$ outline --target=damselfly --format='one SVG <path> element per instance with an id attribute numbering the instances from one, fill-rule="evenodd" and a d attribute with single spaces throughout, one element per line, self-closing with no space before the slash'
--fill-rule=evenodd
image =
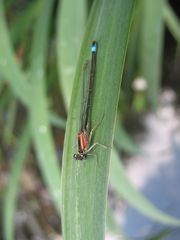
<path id="1" fill-rule="evenodd" d="M 103 117 L 101 120 L 96 126 L 89 131 L 90 123 L 90 110 L 92 98 L 93 88 L 95 76 L 96 66 L 97 46 L 97 42 L 93 40 L 91 47 L 91 55 L 92 53 L 90 67 L 89 66 L 89 62 L 84 63 L 83 75 L 84 73 L 83 80 L 83 93 L 81 111 L 81 118 L 80 129 L 78 133 L 78 152 L 73 155 L 73 157 L 77 160 L 83 160 L 87 159 L 88 156 L 91 155 L 95 156 L 97 158 L 95 154 L 91 154 L 90 152 L 94 147 L 98 145 L 106 148 L 108 147 L 104 145 L 97 142 L 93 144 L 91 144 L 93 134 L 95 130 L 101 123 L 103 119 Z"/>

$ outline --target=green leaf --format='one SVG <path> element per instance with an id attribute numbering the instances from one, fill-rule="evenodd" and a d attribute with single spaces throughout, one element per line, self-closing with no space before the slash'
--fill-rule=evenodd
<path id="1" fill-rule="evenodd" d="M 66 123 L 65 119 L 62 118 L 55 113 L 51 112 L 50 114 L 49 112 L 49 120 L 53 126 L 54 125 L 56 127 L 60 128 L 65 129 Z"/>
<path id="2" fill-rule="evenodd" d="M 171 7 L 170 4 L 166 3 L 164 6 L 163 11 L 164 19 L 167 26 L 169 30 L 173 36 L 175 40 L 179 43 L 180 43 L 180 21 Z"/>
<path id="3" fill-rule="evenodd" d="M 43 2 L 42 16 L 39 17 L 39 22 L 36 26 L 36 30 L 32 53 L 32 57 L 33 61 L 32 66 L 30 80 L 32 79 L 31 83 L 26 82 L 26 77 L 18 64 L 13 52 L 13 49 L 10 40 L 2 9 L 2 0 L 0 0 L 0 26 L 2 37 L 0 47 L 0 71 L 7 80 L 14 94 L 27 106 L 30 111 L 31 123 L 32 130 L 37 152 L 39 157 L 39 161 L 44 178 L 47 184 L 59 213 L 60 213 L 60 172 L 57 158 L 54 147 L 49 125 L 49 114 L 47 111 L 47 100 L 45 94 L 44 74 L 47 45 L 48 29 L 51 12 L 54 1 L 48 2 L 49 1 Z"/>
<path id="4" fill-rule="evenodd" d="M 132 92 L 133 88 L 132 87 L 132 83 L 134 79 L 137 75 L 137 66 L 138 49 L 139 37 L 140 33 L 141 17 L 141 0 L 137 1 L 134 13 L 132 25 L 130 33 L 129 41 L 128 45 L 127 54 L 125 62 L 125 68 L 124 70 L 122 83 L 123 95 L 126 99 L 125 103 L 131 101 L 132 96 Z M 122 91 L 121 93 L 121 98 L 122 96 Z M 122 113 L 122 108 L 121 111 Z"/>
<path id="5" fill-rule="evenodd" d="M 47 106 L 48 106 L 46 94 L 45 83 L 45 69 L 48 39 L 49 25 L 54 4 L 54 1 L 47 0 L 43 2 L 42 9 L 36 24 L 35 29 L 32 47 L 31 62 L 31 77 L 30 75 L 32 86 L 32 98 L 30 102 L 30 111 L 31 127 L 36 151 L 43 176 L 46 183 L 53 198 L 54 202 L 59 214 L 60 214 L 60 168 L 56 154 L 55 150 L 52 136 L 49 124 L 49 116 Z"/>
<path id="6" fill-rule="evenodd" d="M 179 226 L 180 224 L 180 220 L 177 219 L 168 215 L 168 214 L 164 213 L 147 200 L 144 196 L 135 189 L 128 179 L 125 173 L 125 171 L 120 161 L 116 151 L 114 151 L 113 150 L 111 159 L 112 158 L 110 170 L 110 184 L 120 197 L 122 197 L 130 204 L 142 213 L 148 217 L 152 219 L 161 223 L 177 226 Z"/>
<path id="7" fill-rule="evenodd" d="M 148 100 L 154 109 L 156 108 L 158 100 L 159 92 L 161 77 L 162 59 L 163 37 L 164 32 L 163 15 L 163 7 L 166 0 L 157 0 L 159 1 L 154 0 L 148 1 L 150 0 L 142 0 L 141 2 L 142 4 L 141 29 L 139 57 L 139 61 L 140 75 L 146 79 L 148 85 L 147 94 Z"/>
<path id="8" fill-rule="evenodd" d="M 27 106 L 29 102 L 30 96 L 30 86 L 26 80 L 25 75 L 23 74 L 19 65 L 17 62 L 17 60 L 14 55 L 13 49 L 11 44 L 7 26 L 5 20 L 3 9 L 3 7 L 2 0 L 0 0 L 0 27 L 1 31 L 0 58 L 0 74 L 2 74 L 5 79 L 7 79 L 9 84 L 12 89 L 14 94 Z"/>
<path id="9" fill-rule="evenodd" d="M 26 123 L 26 125 L 20 138 L 18 144 L 16 153 L 13 162 L 12 170 L 11 170 L 9 182 L 6 192 L 4 200 L 4 219 L 3 217 L 4 225 L 4 239 L 8 240 L 12 240 L 15 239 L 14 232 L 14 215 L 16 207 L 17 193 L 18 191 L 20 178 L 21 174 L 24 164 L 25 158 L 30 146 L 30 132 L 29 123 Z"/>
<path id="10" fill-rule="evenodd" d="M 126 131 L 123 127 L 121 122 L 120 121 L 116 121 L 116 126 L 115 131 L 114 142 L 116 147 L 120 150 L 126 151 L 128 153 L 134 154 L 139 152 L 140 150 L 139 148 L 135 143 L 130 137 Z"/>
<path id="11" fill-rule="evenodd" d="M 58 65 L 58 69 L 61 88 L 64 101 L 66 109 L 70 108 L 69 107 L 71 94 L 76 66 L 78 58 L 86 21 L 86 1 L 82 0 L 70 1 L 72 0 L 60 0 L 58 9 L 57 30 L 57 43 Z"/>
<path id="12" fill-rule="evenodd" d="M 14 98 L 14 101 L 11 101 L 8 107 L 8 111 L 6 108 L 7 114 L 6 123 L 2 132 L 3 132 L 3 140 L 4 144 L 7 144 L 8 145 L 12 143 L 14 139 L 13 131 L 14 129 L 16 117 L 17 109 L 17 102 Z"/>
<path id="13" fill-rule="evenodd" d="M 104 119 L 94 134 L 93 143 L 97 142 L 111 146 L 113 141 L 114 127 L 119 95 L 121 79 L 124 63 L 132 12 L 135 1 L 131 0 L 126 1 L 122 0 L 117 1 L 101 0 L 94 2 L 88 23 L 77 69 L 75 78 L 75 82 L 73 90 L 70 110 L 66 130 L 63 161 L 62 190 L 62 204 L 63 236 L 64 240 L 103 240 L 105 232 L 106 201 L 107 197 L 108 179 L 110 152 L 110 148 L 106 149 L 97 146 L 91 153 L 97 155 L 99 166 L 97 164 L 96 158 L 91 156 L 85 161 L 75 161 L 72 154 L 78 149 L 72 148 L 77 142 L 77 134 L 79 130 L 82 95 L 83 65 L 91 57 L 90 48 L 92 40 L 96 40 L 98 44 L 96 75 L 93 91 L 93 96 L 91 110 L 91 127 L 95 126 L 104 114 Z"/>
<path id="14" fill-rule="evenodd" d="M 39 12 L 40 8 L 42 4 L 42 0 L 38 0 L 28 4 L 26 9 L 21 12 L 13 23 L 11 28 L 10 31 L 11 37 L 14 45 L 16 45 L 18 42 L 26 37 L 27 37 L 27 31 L 30 26 L 32 23 L 32 22 L 37 16 Z"/>
<path id="15" fill-rule="evenodd" d="M 13 97 L 12 98 L 12 93 L 8 88 L 1 96 L 0 106 L 0 110 L 1 112 L 4 111 L 4 110 L 8 105 L 10 101 L 11 101 Z"/>

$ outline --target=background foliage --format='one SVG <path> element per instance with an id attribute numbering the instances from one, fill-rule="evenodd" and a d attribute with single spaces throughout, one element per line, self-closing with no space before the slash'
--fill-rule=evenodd
<path id="1" fill-rule="evenodd" d="M 0 121 L 1 130 L 0 139 L 0 194 L 2 207 L 0 213 L 2 217 L 0 228 L 2 237 L 7 240 L 18 239 L 28 239 L 35 234 L 43 239 L 53 239 L 62 233 L 60 222 L 61 216 L 60 200 L 61 196 L 61 163 L 65 125 L 68 111 L 75 72 L 84 33 L 88 31 L 87 27 L 91 28 L 91 24 L 86 25 L 90 14 L 94 14 L 92 8 L 93 1 L 47 0 L 28 1 L 24 0 L 15 1 L 11 0 L 0 1 L 0 31 L 1 35 L 0 44 Z M 115 147 L 112 152 L 110 171 L 110 185 L 117 196 L 122 197 L 141 212 L 154 220 L 173 226 L 179 226 L 180 222 L 159 210 L 140 194 L 136 191 L 127 178 L 120 157 L 121 153 L 136 154 L 140 150 L 127 131 L 125 124 L 131 114 L 140 117 L 150 109 L 156 109 L 159 93 L 162 87 L 166 85 L 176 88 L 178 77 L 177 67 L 179 61 L 180 25 L 178 15 L 175 11 L 175 4 L 164 0 L 138 0 L 134 9 L 123 76 L 122 86 L 118 109 L 114 140 Z M 112 210 L 108 204 L 108 214 L 107 221 L 109 230 L 120 233 L 119 228 L 115 222 Z M 146 87 L 140 90 L 132 87 L 134 80 L 143 79 Z M 168 75 L 166 67 L 167 63 L 171 65 Z M 162 239 L 164 232 L 155 239 Z M 173 55 L 173 61 L 169 59 L 169 55 Z"/>

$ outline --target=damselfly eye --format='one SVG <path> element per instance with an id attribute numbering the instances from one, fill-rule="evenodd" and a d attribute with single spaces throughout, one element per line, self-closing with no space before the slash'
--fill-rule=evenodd
<path id="1" fill-rule="evenodd" d="M 77 153 L 79 154 L 75 154 L 73 155 L 74 159 L 79 160 L 83 160 L 84 158 L 84 154 L 82 153 Z"/>
<path id="2" fill-rule="evenodd" d="M 80 154 L 79 157 L 78 161 L 79 160 L 83 160 L 84 158 L 84 154 Z"/>

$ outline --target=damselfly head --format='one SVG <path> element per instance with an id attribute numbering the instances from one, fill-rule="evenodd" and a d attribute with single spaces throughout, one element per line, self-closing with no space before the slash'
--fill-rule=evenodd
<path id="1" fill-rule="evenodd" d="M 76 160 L 83 160 L 87 159 L 87 154 L 83 153 L 77 153 L 73 155 L 73 158 Z"/>
<path id="2" fill-rule="evenodd" d="M 97 42 L 95 41 L 93 41 L 91 47 L 91 51 L 92 53 L 96 53 L 97 51 Z"/>

